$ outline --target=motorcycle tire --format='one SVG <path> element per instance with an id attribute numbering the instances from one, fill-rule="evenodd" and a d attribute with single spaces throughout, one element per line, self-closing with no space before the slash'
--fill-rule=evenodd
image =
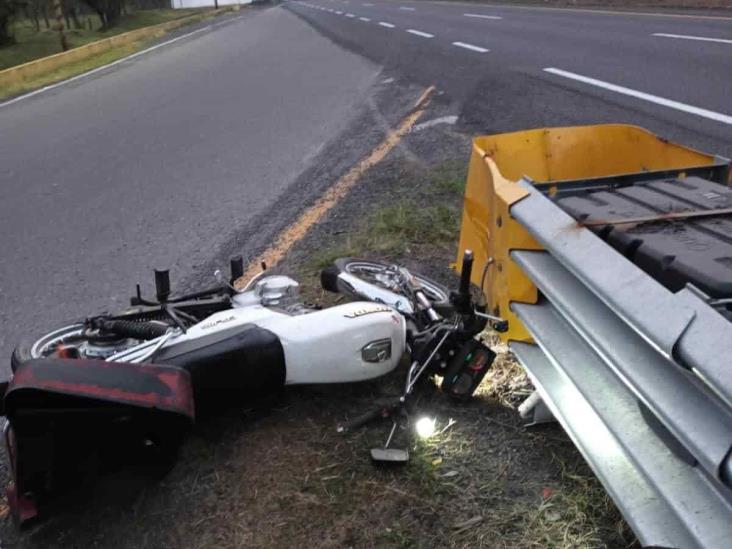
<path id="1" fill-rule="evenodd" d="M 82 324 L 73 324 L 45 334 L 34 340 L 22 342 L 15 347 L 11 355 L 11 371 L 14 373 L 20 365 L 31 360 L 44 357 L 43 355 L 34 351 L 43 341 L 53 334 L 58 334 L 62 336 L 67 333 L 72 333 L 79 330 Z"/>
<path id="2" fill-rule="evenodd" d="M 84 328 L 84 323 L 74 323 L 55 330 L 51 331 L 33 339 L 23 341 L 15 347 L 11 355 L 11 371 L 14 373 L 20 365 L 33 359 L 46 358 L 52 353 L 48 353 L 48 346 L 70 337 L 75 337 L 82 341 L 86 339 L 79 335 Z M 105 356 L 93 357 L 103 359 Z"/>
<path id="3" fill-rule="evenodd" d="M 376 260 L 347 257 L 338 259 L 330 266 L 321 271 L 321 283 L 324 289 L 338 293 L 345 293 L 361 299 L 365 296 L 353 295 L 347 288 L 343 288 L 338 285 L 338 274 L 347 273 L 358 278 L 367 283 L 375 285 L 391 290 L 369 276 L 369 271 L 391 267 L 393 264 Z M 431 302 L 434 309 L 442 316 L 449 317 L 456 312 L 450 301 L 450 292 L 445 286 L 423 275 L 409 270 L 422 287 L 425 294 Z"/>

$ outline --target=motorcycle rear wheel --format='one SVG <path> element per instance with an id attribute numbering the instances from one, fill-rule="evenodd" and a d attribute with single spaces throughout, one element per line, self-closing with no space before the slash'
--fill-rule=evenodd
<path id="1" fill-rule="evenodd" d="M 84 323 L 75 323 L 52 331 L 37 338 L 20 343 L 13 351 L 11 357 L 11 371 L 15 372 L 20 365 L 34 359 L 46 358 L 54 355 L 59 346 L 91 345 L 90 341 L 84 336 Z M 110 355 L 117 351 L 137 345 L 138 341 L 121 338 L 119 342 L 114 346 L 115 351 L 109 350 Z M 104 355 L 100 354 L 96 356 L 87 356 L 83 358 L 92 358 L 105 359 Z M 105 350 L 100 347 L 101 351 Z"/>

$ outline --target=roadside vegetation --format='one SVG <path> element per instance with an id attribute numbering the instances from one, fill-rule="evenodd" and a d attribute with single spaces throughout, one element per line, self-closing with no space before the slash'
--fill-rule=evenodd
<path id="1" fill-rule="evenodd" d="M 459 235 L 461 210 L 467 167 L 451 161 L 437 167 L 427 175 L 427 182 L 417 199 L 412 186 L 405 186 L 389 204 L 377 210 L 358 222 L 357 230 L 344 233 L 331 247 L 316 252 L 304 263 L 310 273 L 326 266 L 338 257 L 363 255 L 367 254 L 395 261 L 410 256 L 415 256 L 417 251 L 432 254 L 436 251 L 451 255 Z"/>
<path id="2" fill-rule="evenodd" d="M 0 46 L 0 70 L 63 51 L 55 21 L 46 6 L 43 11 L 32 11 L 28 8 L 21 9 L 7 27 L 7 32 L 11 37 L 5 45 Z M 175 10 L 171 9 L 139 9 L 127 8 L 115 21 L 114 26 L 106 27 L 99 15 L 89 10 L 83 11 L 78 9 L 71 12 L 73 16 L 67 15 L 64 19 L 64 33 L 69 49 L 139 28 L 158 24 L 190 15 L 201 11 L 192 9 Z M 8 0 L 0 0 L 0 10 L 3 3 Z"/>
<path id="3" fill-rule="evenodd" d="M 142 50 L 150 44 L 152 40 L 139 41 L 115 47 L 91 57 L 65 65 L 55 70 L 46 72 L 41 75 L 23 80 L 17 83 L 0 88 L 0 99 L 20 94 L 29 91 L 66 79 L 112 62 Z"/>

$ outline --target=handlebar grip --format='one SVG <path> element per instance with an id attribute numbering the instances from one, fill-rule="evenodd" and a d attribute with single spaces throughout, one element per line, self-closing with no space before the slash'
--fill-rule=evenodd
<path id="1" fill-rule="evenodd" d="M 465 250 L 463 257 L 459 290 L 459 293 L 463 296 L 470 296 L 470 285 L 473 262 L 473 252 L 470 250 Z"/>

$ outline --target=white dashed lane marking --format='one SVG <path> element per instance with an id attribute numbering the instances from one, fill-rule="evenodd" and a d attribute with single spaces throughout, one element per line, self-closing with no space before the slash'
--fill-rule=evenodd
<path id="1" fill-rule="evenodd" d="M 503 17 L 490 15 L 478 14 L 467 13 L 463 14 L 464 17 L 473 18 L 496 20 L 501 20 L 502 18 Z"/>
<path id="2" fill-rule="evenodd" d="M 425 38 L 434 38 L 434 35 L 432 34 L 417 30 L 413 29 L 409 29 L 405 32 L 407 32 L 411 34 Z"/>
<path id="3" fill-rule="evenodd" d="M 455 46 L 463 48 L 469 50 L 481 53 L 487 53 L 489 50 L 481 47 L 466 43 L 462 42 L 453 42 L 452 44 Z"/>
<path id="4" fill-rule="evenodd" d="M 395 28 L 395 25 L 392 24 L 387 22 L 379 22 L 378 24 L 383 27 L 391 29 Z"/>

